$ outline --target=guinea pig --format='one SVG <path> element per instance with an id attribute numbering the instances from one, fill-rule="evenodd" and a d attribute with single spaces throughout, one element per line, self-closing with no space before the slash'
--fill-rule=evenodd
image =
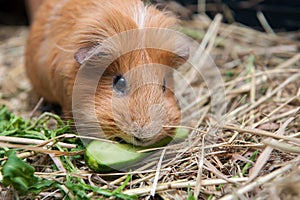
<path id="1" fill-rule="evenodd" d="M 69 119 L 77 115 L 83 123 L 77 126 L 91 131 L 91 135 L 101 138 L 107 138 L 112 140 L 119 139 L 138 146 L 145 146 L 153 144 L 168 136 L 173 136 L 175 129 L 170 126 L 179 125 L 181 117 L 179 104 L 173 90 L 173 79 L 172 70 L 186 61 L 187 57 L 186 53 L 181 50 L 178 37 L 166 31 L 176 27 L 177 20 L 169 14 L 158 10 L 153 6 L 146 5 L 139 0 L 44 0 L 37 12 L 29 34 L 26 50 L 26 71 L 35 92 L 49 102 L 61 104 L 64 113 Z M 74 96 L 74 88 L 79 79 L 79 72 L 93 69 L 96 73 L 90 72 L 79 85 L 87 88 L 96 82 L 94 94 L 90 94 L 83 89 L 81 94 L 77 96 L 80 101 L 76 103 Z M 95 131 L 95 126 L 100 126 L 102 131 Z M 97 80 L 91 81 L 93 75 Z M 90 116 L 95 112 L 95 118 Z M 102 71 L 100 76 L 97 71 Z"/>

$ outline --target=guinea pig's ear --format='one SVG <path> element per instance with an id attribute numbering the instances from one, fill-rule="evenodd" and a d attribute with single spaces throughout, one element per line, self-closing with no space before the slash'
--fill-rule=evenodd
<path id="1" fill-rule="evenodd" d="M 77 62 L 81 65 L 92 56 L 94 51 L 95 51 L 96 47 L 94 46 L 90 46 L 81 48 L 75 53 L 74 57 Z"/>
<path id="2" fill-rule="evenodd" d="M 185 61 L 189 59 L 190 54 L 190 50 L 188 46 L 184 46 L 180 48 L 178 54 L 179 57 L 185 60 Z"/>
<path id="3" fill-rule="evenodd" d="M 174 61 L 174 65 L 175 67 L 179 66 L 183 64 L 189 59 L 190 55 L 190 51 L 189 47 L 184 46 L 179 48 L 178 48 L 176 53 Z"/>
<path id="4" fill-rule="evenodd" d="M 107 55 L 107 53 L 102 52 L 101 49 L 100 45 L 95 45 L 93 46 L 89 46 L 81 48 L 75 53 L 74 57 L 77 62 L 81 65 L 92 57 L 92 56 L 97 55 L 99 57 L 101 57 Z"/>

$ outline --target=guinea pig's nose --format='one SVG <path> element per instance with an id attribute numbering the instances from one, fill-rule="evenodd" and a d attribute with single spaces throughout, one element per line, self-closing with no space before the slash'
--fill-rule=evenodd
<path id="1" fill-rule="evenodd" d="M 135 136 L 134 139 L 136 142 L 140 142 L 138 143 L 145 141 L 143 139 Z"/>
<path id="2" fill-rule="evenodd" d="M 150 140 L 151 140 L 152 134 L 146 127 L 142 126 L 137 126 L 133 134 L 133 137 L 136 142 L 146 142 Z"/>

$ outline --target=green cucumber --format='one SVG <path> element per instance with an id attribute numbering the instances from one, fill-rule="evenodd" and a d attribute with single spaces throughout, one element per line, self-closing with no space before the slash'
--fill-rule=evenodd
<path id="1" fill-rule="evenodd" d="M 98 172 L 105 173 L 117 170 L 121 170 L 129 167 L 132 165 L 137 163 L 143 159 L 147 156 L 151 154 L 151 152 L 138 152 L 142 150 L 164 146 L 168 144 L 173 140 L 173 141 L 177 142 L 186 138 L 188 134 L 188 130 L 180 128 L 181 129 L 177 129 L 174 138 L 170 137 L 166 137 L 157 143 L 150 146 L 145 147 L 135 146 L 131 144 L 118 143 L 114 143 L 98 140 L 92 141 L 87 147 L 85 153 L 85 161 L 88 167 L 92 170 Z"/>

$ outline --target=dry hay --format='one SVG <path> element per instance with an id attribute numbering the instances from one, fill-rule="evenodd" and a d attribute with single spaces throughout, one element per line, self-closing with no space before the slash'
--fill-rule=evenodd
<path id="1" fill-rule="evenodd" d="M 161 163 L 157 163 L 160 157 L 149 159 L 147 165 L 129 173 L 98 174 L 88 171 L 86 167 L 80 165 L 77 173 L 72 175 L 83 178 L 87 183 L 103 188 L 116 188 L 125 180 L 128 174 L 132 174 L 130 184 L 124 190 L 124 194 L 138 194 L 141 199 L 155 192 L 157 198 L 168 199 L 187 199 L 189 189 L 200 199 L 300 199 L 300 155 L 300 72 L 299 33 L 293 33 L 269 34 L 256 31 L 238 24 L 227 25 L 220 23 L 219 15 L 213 22 L 204 16 L 198 16 L 192 21 L 182 23 L 183 31 L 200 42 L 206 40 L 203 44 L 218 66 L 225 83 L 227 110 L 222 123 L 218 129 L 214 129 L 213 137 L 208 137 L 210 131 L 215 127 L 215 120 L 209 113 L 210 109 L 209 98 L 204 84 L 200 81 L 194 81 L 194 86 L 204 93 L 203 98 L 198 98 L 196 106 L 201 106 L 195 112 L 199 113 L 198 127 L 191 128 L 192 133 L 185 142 L 169 146 L 162 152 L 163 158 Z M 28 116 L 28 96 L 30 88 L 24 75 L 22 54 L 27 32 L 25 28 L 17 28 L 16 34 L 1 41 L 0 74 L 0 103 L 4 103 L 16 113 Z M 36 174 L 41 177 L 59 179 L 67 174 L 62 171 L 55 171 L 51 172 L 37 171 Z M 58 192 L 54 193 L 41 192 L 40 197 L 45 196 L 59 198 L 63 195 Z M 95 197 L 93 193 L 89 193 L 91 197 Z M 55 165 L 59 162 L 56 158 Z M 69 198 L 74 198 L 70 193 Z"/>

